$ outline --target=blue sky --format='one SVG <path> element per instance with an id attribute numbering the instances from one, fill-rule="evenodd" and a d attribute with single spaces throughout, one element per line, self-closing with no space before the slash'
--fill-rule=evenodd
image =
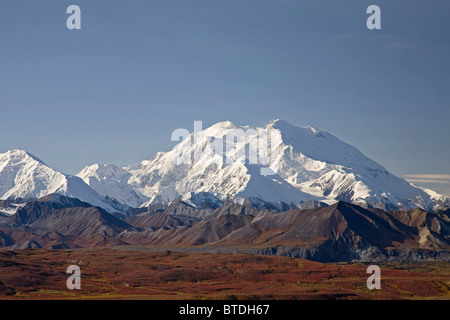
<path id="1" fill-rule="evenodd" d="M 176 128 L 192 129 L 194 120 L 202 120 L 206 126 L 225 119 L 240 125 L 263 125 L 273 119 L 282 118 L 296 125 L 314 125 L 350 143 L 395 174 L 405 176 L 419 184 L 450 194 L 450 129 L 450 62 L 450 3 L 445 1 L 383 0 L 173 0 L 105 0 L 37 1 L 5 0 L 0 2 L 0 153 L 16 147 L 27 150 L 62 172 L 75 174 L 85 166 L 98 162 L 126 165 L 150 158 L 157 152 L 171 149 L 170 134 Z M 73 3 L 81 7 L 82 14 L 82 30 L 66 29 L 66 8 Z M 366 29 L 366 8 L 372 4 L 380 5 L 382 13 L 382 30 Z"/>

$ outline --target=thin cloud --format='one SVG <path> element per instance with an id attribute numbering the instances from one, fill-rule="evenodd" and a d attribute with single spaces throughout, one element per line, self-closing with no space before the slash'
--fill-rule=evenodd
<path id="1" fill-rule="evenodd" d="M 450 174 L 409 174 L 405 175 L 406 180 L 407 179 L 410 178 L 408 179 L 426 180 L 426 179 L 431 180 L 446 180 L 450 181 Z"/>
<path id="2" fill-rule="evenodd" d="M 404 175 L 405 179 L 410 183 L 431 189 L 439 193 L 450 197 L 450 174 L 407 174 L 409 175 Z"/>
<path id="3" fill-rule="evenodd" d="M 416 179 L 406 178 L 406 181 L 416 183 L 414 182 L 421 183 L 434 183 L 449 184 L 450 182 L 450 181 L 446 180 L 430 179 Z"/>

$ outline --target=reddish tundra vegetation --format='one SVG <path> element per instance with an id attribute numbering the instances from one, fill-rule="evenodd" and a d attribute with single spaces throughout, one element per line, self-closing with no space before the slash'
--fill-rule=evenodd
<path id="1" fill-rule="evenodd" d="M 55 250 L 33 249 L 0 252 L 0 299 L 190 299 L 348 299 L 450 299 L 450 264 L 443 262 L 380 265 L 381 269 L 381 290 L 369 290 L 365 284 L 369 275 L 366 271 L 368 265 L 360 264 L 326 264 L 294 258 L 248 254 L 224 253 L 195 253 L 164 251 L 152 251 L 146 248 L 132 249 L 120 247 L 71 250 Z M 81 268 L 81 290 L 69 290 L 66 286 L 66 280 L 70 275 L 66 273 L 67 267 L 75 264 Z"/>

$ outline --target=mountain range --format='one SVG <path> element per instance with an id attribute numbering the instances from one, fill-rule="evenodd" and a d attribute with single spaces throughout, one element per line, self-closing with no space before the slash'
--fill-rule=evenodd
<path id="1" fill-rule="evenodd" d="M 324 262 L 343 261 L 395 261 L 450 260 L 450 210 L 432 213 L 419 209 L 386 212 L 380 209 L 367 209 L 350 203 L 339 201 L 332 205 L 310 209 L 293 209 L 282 211 L 256 208 L 250 204 L 244 205 L 229 203 L 215 209 L 199 209 L 179 200 L 167 205 L 156 204 L 138 212 L 126 212 L 119 214 L 111 214 L 102 209 L 76 199 L 54 194 L 27 203 L 17 210 L 16 214 L 0 218 L 0 248 L 11 250 L 29 248 L 66 249 L 71 248 L 118 246 L 146 247 L 161 250 L 205 252 L 241 252 L 295 257 Z"/>
<path id="2" fill-rule="evenodd" d="M 300 208 L 306 203 L 322 203 L 332 204 L 338 201 L 350 202 L 368 208 L 379 208 L 385 210 L 412 209 L 417 208 L 432 212 L 449 205 L 450 201 L 447 197 L 430 190 L 417 187 L 396 176 L 349 144 L 340 140 L 328 132 L 311 127 L 296 127 L 283 120 L 276 120 L 263 127 L 237 126 L 228 121 L 217 123 L 204 130 L 192 133 L 170 151 L 157 153 L 152 159 L 121 168 L 112 164 L 96 164 L 86 167 L 76 176 L 68 175 L 55 171 L 38 158 L 22 150 L 12 150 L 0 155 L 0 200 L 31 200 L 55 193 L 80 200 L 102 208 L 109 212 L 121 212 L 131 208 L 144 208 L 157 203 L 169 204 L 179 198 L 196 208 L 218 208 L 229 202 L 241 204 L 250 201 L 253 206 L 262 208 L 291 209 Z M 270 148 L 278 152 L 263 165 L 251 160 L 250 150 L 259 142 L 270 135 Z M 221 141 L 240 130 L 245 133 L 245 137 L 220 154 L 212 140 Z M 7 215 L 17 211 L 18 204 L 0 206 L 0 211 Z M 197 161 L 190 163 L 179 161 L 180 155 L 189 157 L 197 151 L 199 155 Z M 263 169 L 268 169 L 272 174 L 261 174 Z"/>
<path id="3" fill-rule="evenodd" d="M 116 246 L 153 247 L 159 250 L 237 252 L 280 255 L 302 258 L 324 262 L 341 261 L 412 261 L 429 259 L 450 261 L 450 218 L 449 199 L 430 190 L 417 187 L 394 175 L 350 145 L 324 131 L 311 127 L 296 127 L 278 119 L 263 127 L 239 127 L 228 121 L 188 134 L 170 151 L 157 153 L 152 159 L 121 168 L 112 164 L 96 164 L 86 167 L 76 176 L 59 173 L 38 158 L 22 150 L 12 150 L 0 155 L 0 248 L 10 250 L 28 248 L 46 248 L 53 249 Z"/>

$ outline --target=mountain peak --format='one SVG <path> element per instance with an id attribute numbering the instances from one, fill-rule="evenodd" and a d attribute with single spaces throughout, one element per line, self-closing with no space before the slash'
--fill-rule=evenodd
<path id="1" fill-rule="evenodd" d="M 229 130 L 233 130 L 239 128 L 233 122 L 229 121 L 221 121 L 223 122 L 218 122 L 205 129 L 204 129 L 207 133 L 211 131 L 218 131 L 220 134 Z"/>
<path id="2" fill-rule="evenodd" d="M 127 188 L 150 199 L 145 205 L 158 202 L 169 202 L 188 193 L 195 200 L 209 201 L 208 194 L 221 198 L 229 197 L 239 202 L 248 197 L 271 203 L 285 202 L 299 206 L 303 201 L 314 200 L 330 203 L 340 200 L 357 203 L 366 203 L 376 206 L 412 207 L 417 206 L 431 210 L 435 204 L 428 194 L 391 174 L 379 164 L 362 154 L 358 149 L 327 132 L 312 126 L 302 127 L 293 125 L 284 119 L 275 119 L 262 129 L 251 126 L 237 126 L 230 121 L 219 122 L 203 130 L 204 137 L 192 143 L 190 139 L 184 141 L 162 156 L 158 155 L 143 165 L 127 170 L 131 174 L 121 181 L 123 187 L 115 193 L 108 186 L 112 184 L 117 185 L 117 180 L 109 178 L 103 173 L 102 180 L 90 175 L 82 178 L 101 194 L 107 194 L 114 198 Z M 223 138 L 236 128 L 245 130 L 246 138 L 236 141 L 233 147 L 223 151 L 226 159 L 233 161 L 226 162 L 215 153 L 218 146 L 206 143 L 205 137 Z M 181 154 L 192 160 L 192 155 L 199 155 L 194 165 L 174 164 L 172 160 Z M 258 154 L 258 160 L 264 159 L 264 168 L 269 169 L 275 174 L 267 175 L 261 174 L 262 163 L 255 164 L 250 157 L 250 148 Z M 270 129 L 274 129 L 270 136 L 270 148 L 276 148 L 281 152 L 265 159 L 265 144 Z"/>
<path id="3" fill-rule="evenodd" d="M 267 127 L 277 128 L 288 127 L 295 127 L 287 121 L 282 119 L 276 119 L 274 120 L 273 120 L 267 124 Z"/>
<path id="4" fill-rule="evenodd" d="M 143 202 L 148 201 L 148 198 L 144 196 L 127 184 L 131 175 L 129 171 L 112 164 L 95 164 L 90 166 L 85 167 L 77 176 L 99 193 L 102 196 L 107 196 L 120 202 L 128 205 L 132 207 L 139 207 Z"/>
<path id="5" fill-rule="evenodd" d="M 305 133 L 311 133 L 316 136 L 324 137 L 325 134 L 332 135 L 322 130 L 321 130 L 314 126 L 297 126 L 293 125 L 287 121 L 282 119 L 276 119 L 268 124 L 268 127 L 273 127 L 271 128 L 277 129 L 288 134 L 295 135 L 302 131 Z"/>
<path id="6" fill-rule="evenodd" d="M 85 181 L 84 177 L 88 175 L 95 175 L 93 174 L 100 175 L 105 177 L 114 178 L 119 177 L 119 178 L 124 175 L 127 175 L 129 173 L 127 171 L 113 164 L 94 164 L 90 166 L 86 166 L 78 175 L 79 176 Z"/>
<path id="7" fill-rule="evenodd" d="M 27 159 L 31 159 L 45 165 L 45 163 L 41 160 L 27 151 L 20 149 L 12 149 L 3 154 L 4 157 L 6 157 L 11 161 L 15 162 L 19 162 Z M 1 158 L 2 154 L 0 154 Z"/>

